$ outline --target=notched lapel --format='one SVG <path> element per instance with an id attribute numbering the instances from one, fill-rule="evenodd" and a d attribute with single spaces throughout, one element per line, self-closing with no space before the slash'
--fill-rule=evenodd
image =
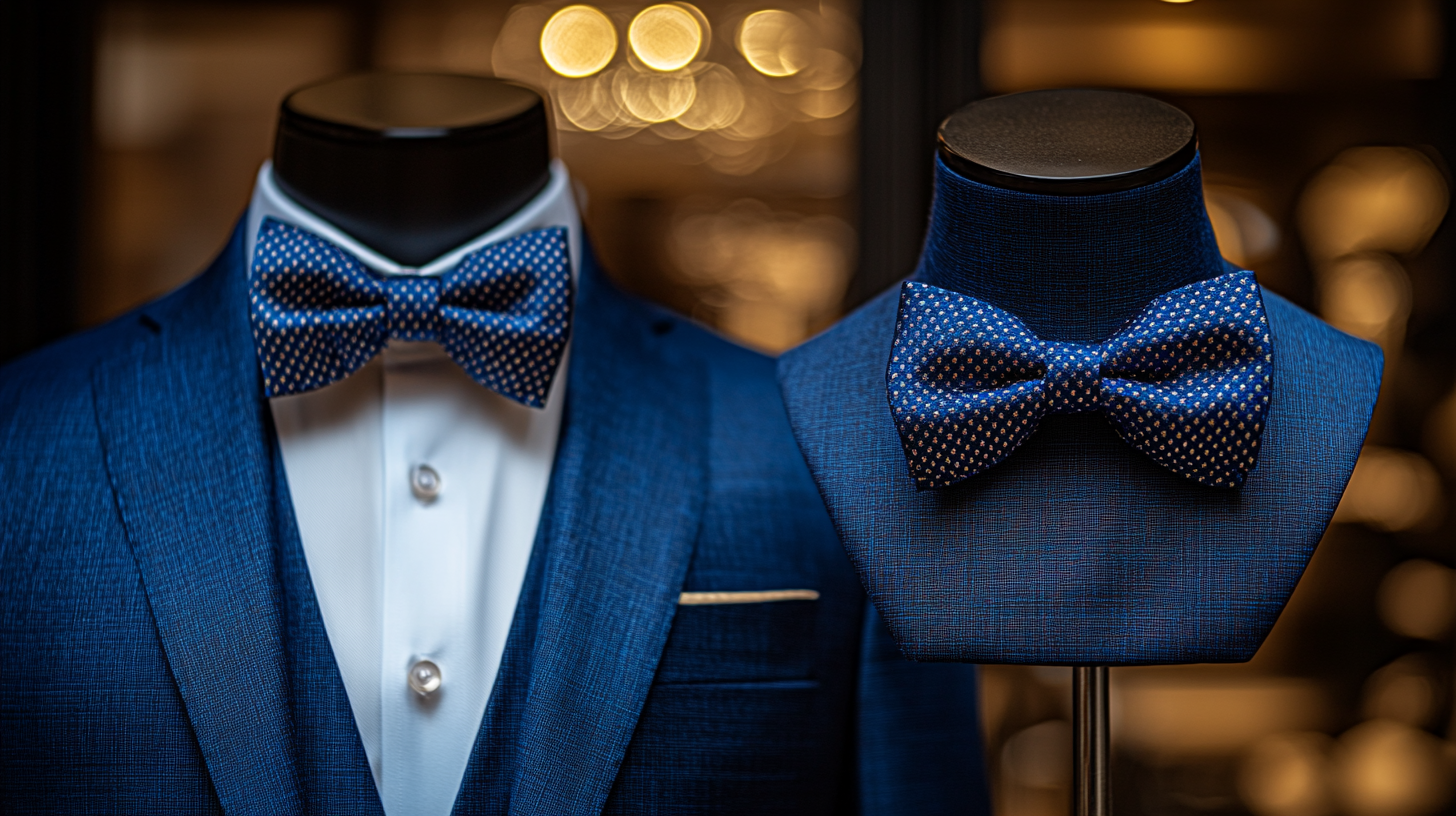
<path id="1" fill-rule="evenodd" d="M 247 326 L 240 229 L 213 267 L 186 288 L 145 310 L 134 345 L 97 366 L 94 378 L 98 417 L 110 479 L 168 660 L 222 807 L 232 814 L 299 813 L 302 809 L 291 735 L 271 512 L 271 470 L 256 363 Z"/>
<path id="2" fill-rule="evenodd" d="M 707 378 L 702 366 L 674 344 L 669 320 L 653 321 L 651 313 L 610 288 L 589 258 L 584 266 L 574 334 L 565 427 L 553 474 L 549 511 L 543 518 L 548 559 L 510 807 L 511 814 L 596 814 L 602 809 L 637 722 L 663 650 L 692 553 L 705 496 L 708 401 Z"/>

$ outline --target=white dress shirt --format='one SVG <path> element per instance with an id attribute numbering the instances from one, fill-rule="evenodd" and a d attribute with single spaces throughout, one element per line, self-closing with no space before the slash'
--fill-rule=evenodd
<path id="1" fill-rule="evenodd" d="M 302 544 L 324 624 L 386 814 L 445 816 L 451 811 L 496 677 L 542 511 L 560 427 L 567 363 L 562 362 L 544 409 L 526 408 L 475 383 L 433 342 L 391 341 L 379 356 L 348 378 L 310 392 L 270 400 Z M 547 187 L 523 209 L 487 233 L 418 269 L 404 268 L 370 250 L 288 198 L 274 183 L 270 163 L 260 169 L 248 215 L 246 252 L 250 260 L 262 218 L 270 216 L 328 238 L 385 276 L 441 274 L 477 248 L 538 228 L 566 226 L 573 274 L 581 256 L 579 220 L 565 167 L 556 162 Z M 407 673 L 422 659 L 438 665 L 440 686 L 425 696 L 411 689 Z M 427 477 L 426 466 L 439 477 L 434 491 Z"/>

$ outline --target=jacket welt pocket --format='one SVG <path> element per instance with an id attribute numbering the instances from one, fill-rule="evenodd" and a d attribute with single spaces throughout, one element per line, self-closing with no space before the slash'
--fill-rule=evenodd
<path id="1" fill-rule="evenodd" d="M 656 683 L 722 683 L 806 680 L 811 679 L 814 654 L 814 632 L 819 604 L 806 596 L 760 600 L 740 593 L 683 593 L 689 602 L 679 604 L 657 673 Z"/>

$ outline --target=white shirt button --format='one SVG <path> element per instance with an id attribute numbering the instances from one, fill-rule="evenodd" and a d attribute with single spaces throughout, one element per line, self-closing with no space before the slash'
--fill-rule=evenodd
<path id="1" fill-rule="evenodd" d="M 411 490 L 417 499 L 427 503 L 437 498 L 443 487 L 442 479 L 439 473 L 427 464 L 422 464 L 413 468 L 410 475 Z"/>
<path id="2" fill-rule="evenodd" d="M 435 691 L 441 686 L 442 680 L 441 672 L 438 666 L 430 660 L 423 659 L 413 663 L 408 672 L 408 683 L 411 689 L 422 696 L 426 696 Z"/>

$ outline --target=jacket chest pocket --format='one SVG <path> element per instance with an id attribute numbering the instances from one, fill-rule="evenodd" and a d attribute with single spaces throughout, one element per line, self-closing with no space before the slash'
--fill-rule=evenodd
<path id="1" fill-rule="evenodd" d="M 815 654 L 815 630 L 819 608 L 818 593 L 811 590 L 776 590 L 764 592 L 721 592 L 683 593 L 683 602 L 678 606 L 656 677 L 656 684 L 719 682 L 811 681 Z"/>

